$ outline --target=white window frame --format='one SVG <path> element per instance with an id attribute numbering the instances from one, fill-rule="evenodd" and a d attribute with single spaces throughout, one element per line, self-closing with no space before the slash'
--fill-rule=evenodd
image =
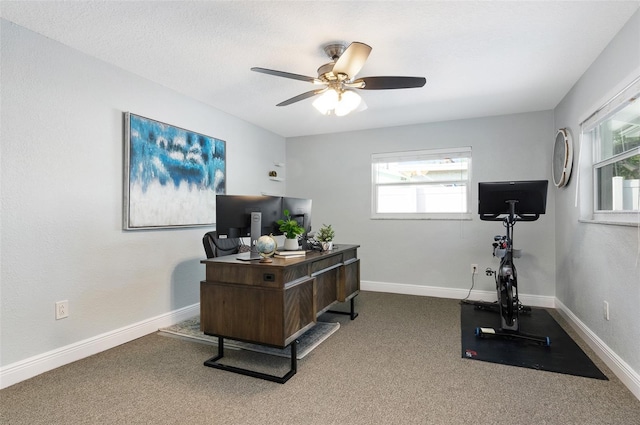
<path id="1" fill-rule="evenodd" d="M 604 167 L 630 157 L 640 154 L 640 146 L 608 158 L 601 159 L 601 144 L 598 126 L 609 119 L 631 102 L 636 101 L 640 93 L 640 77 L 638 77 L 599 108 L 581 123 L 581 131 L 584 139 L 591 144 L 592 157 L 591 164 L 591 181 L 593 201 L 592 206 L 592 220 L 595 222 L 611 224 L 637 224 L 640 216 L 640 210 L 599 210 L 599 193 L 598 171 Z"/>
<path id="2" fill-rule="evenodd" d="M 371 154 L 371 219 L 377 219 L 435 220 L 472 220 L 471 208 L 472 176 L 472 147 L 455 147 L 454 148 L 430 149 L 411 151 L 377 153 Z M 451 158 L 468 158 L 467 178 L 463 180 L 439 181 L 434 181 L 432 185 L 440 185 L 448 183 L 454 184 L 463 181 L 466 186 L 466 211 L 462 212 L 394 212 L 378 213 L 378 187 L 388 185 L 403 185 L 412 186 L 430 184 L 423 182 L 418 183 L 412 182 L 404 183 L 381 183 L 377 182 L 376 164 L 391 162 L 413 162 L 421 160 Z"/>

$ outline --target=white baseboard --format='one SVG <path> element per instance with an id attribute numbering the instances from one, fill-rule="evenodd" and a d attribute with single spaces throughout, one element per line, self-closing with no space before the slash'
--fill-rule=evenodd
<path id="1" fill-rule="evenodd" d="M 427 296 L 440 298 L 461 299 L 465 298 L 469 293 L 468 289 L 449 288 L 397 283 L 392 283 L 368 281 L 361 281 L 360 288 L 367 291 L 393 293 L 410 295 Z M 551 296 L 530 295 L 520 293 L 519 298 L 523 304 L 534 307 L 555 308 L 555 297 Z M 468 299 L 479 301 L 496 301 L 497 296 L 495 291 L 486 291 L 472 290 Z"/>
<path id="2" fill-rule="evenodd" d="M 640 401 L 640 375 L 635 371 L 610 348 L 592 331 L 570 310 L 560 301 L 556 299 L 555 301 L 558 311 L 580 335 L 585 341 L 621 381 L 634 395 Z"/>
<path id="3" fill-rule="evenodd" d="M 161 328 L 169 326 L 199 314 L 201 309 L 198 303 L 161 315 L 109 332 L 22 360 L 0 368 L 0 390 L 43 373 L 120 345 L 154 332 Z"/>

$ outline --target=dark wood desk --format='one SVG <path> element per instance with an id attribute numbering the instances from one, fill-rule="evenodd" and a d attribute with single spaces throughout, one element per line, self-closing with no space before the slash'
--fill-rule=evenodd
<path id="1" fill-rule="evenodd" d="M 360 291 L 360 264 L 357 254 L 358 245 L 334 245 L 334 250 L 323 252 L 309 251 L 306 256 L 288 259 L 274 258 L 272 263 L 261 263 L 257 260 L 251 261 L 239 261 L 235 255 L 214 258 L 200 261 L 206 266 L 206 276 L 200 287 L 201 330 L 206 334 L 219 337 L 219 356 L 204 363 L 205 365 L 280 382 L 283 378 L 272 379 L 267 375 L 248 373 L 215 363 L 222 355 L 223 338 L 283 348 L 291 345 L 292 357 L 292 370 L 295 375 L 295 340 L 314 325 L 317 317 L 339 302 L 351 301 L 351 319 L 355 318 L 353 299 Z"/>

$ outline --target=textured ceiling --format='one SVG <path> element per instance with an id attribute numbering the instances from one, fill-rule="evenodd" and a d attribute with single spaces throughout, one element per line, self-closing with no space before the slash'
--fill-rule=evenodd
<path id="1" fill-rule="evenodd" d="M 170 2 L 142 1 L 1 1 L 1 17 L 285 137 L 553 109 L 638 8 L 640 1 L 515 1 L 503 2 L 419 1 L 192 1 Z M 319 115 L 308 99 L 286 107 L 275 107 L 278 102 L 315 88 L 312 84 L 252 72 L 249 68 L 257 66 L 316 77 L 317 68 L 328 61 L 321 47 L 334 41 L 361 41 L 374 47 L 359 76 L 394 75 L 425 76 L 428 84 L 418 89 L 374 91 L 359 91 L 369 108 L 343 117 Z"/>

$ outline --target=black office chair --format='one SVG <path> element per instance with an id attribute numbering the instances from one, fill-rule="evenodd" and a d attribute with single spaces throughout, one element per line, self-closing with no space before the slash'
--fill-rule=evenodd
<path id="1" fill-rule="evenodd" d="M 240 238 L 218 238 L 216 231 L 209 231 L 203 237 L 203 243 L 207 258 L 211 258 L 228 255 L 237 254 L 239 251 L 241 244 Z"/>

